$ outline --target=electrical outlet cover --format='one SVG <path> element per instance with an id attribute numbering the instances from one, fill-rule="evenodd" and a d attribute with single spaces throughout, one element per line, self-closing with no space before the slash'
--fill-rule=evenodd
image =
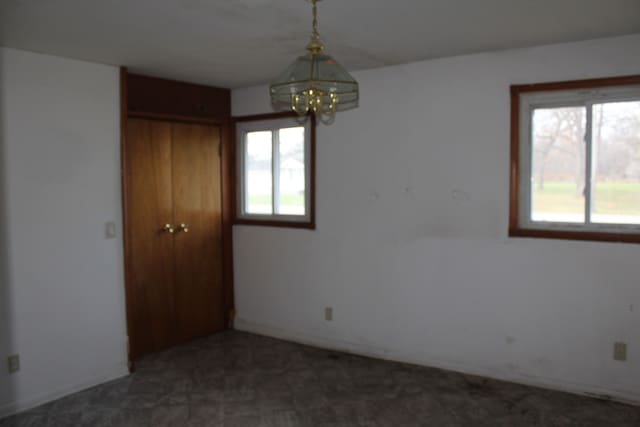
<path id="1" fill-rule="evenodd" d="M 332 307 L 326 307 L 325 310 L 325 320 L 328 321 L 332 321 L 333 319 L 333 311 Z"/>
<path id="2" fill-rule="evenodd" d="M 619 361 L 626 361 L 627 359 L 627 344 L 623 342 L 618 342 L 614 343 L 614 360 Z"/>

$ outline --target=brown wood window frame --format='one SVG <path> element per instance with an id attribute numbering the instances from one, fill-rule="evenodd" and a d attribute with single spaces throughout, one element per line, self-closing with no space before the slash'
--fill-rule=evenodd
<path id="1" fill-rule="evenodd" d="M 640 243 L 640 232 L 631 231 L 627 232 L 620 232 L 583 230 L 544 229 L 523 227 L 520 223 L 520 175 L 521 171 L 520 158 L 520 136 L 521 132 L 520 113 L 521 94 L 530 93 L 578 90 L 640 85 L 640 75 L 547 83 L 520 85 L 512 85 L 510 89 L 511 111 L 510 148 L 511 152 L 510 159 L 510 198 L 509 237 L 524 237 L 577 240 L 636 243 Z"/>
<path id="2" fill-rule="evenodd" d="M 235 176 L 235 190 L 236 199 L 234 205 L 234 224 L 290 228 L 308 229 L 313 230 L 316 228 L 315 219 L 315 182 L 316 168 L 315 164 L 316 138 L 316 122 L 314 114 L 309 114 L 306 119 L 309 120 L 310 141 L 309 142 L 309 169 L 310 179 L 308 191 L 309 191 L 309 213 L 308 220 L 302 221 L 290 221 L 270 218 L 270 215 L 265 215 L 265 219 L 252 218 L 248 218 L 240 216 L 239 208 L 240 192 L 244 190 L 240 188 L 241 182 L 238 177 L 238 173 L 242 172 L 239 167 L 239 158 L 234 163 L 237 168 Z M 239 123 L 286 119 L 291 118 L 300 118 L 295 112 L 283 112 L 281 113 L 274 113 L 248 116 L 234 117 L 232 125 L 233 131 L 234 152 L 237 158 L 239 149 L 237 128 Z"/>

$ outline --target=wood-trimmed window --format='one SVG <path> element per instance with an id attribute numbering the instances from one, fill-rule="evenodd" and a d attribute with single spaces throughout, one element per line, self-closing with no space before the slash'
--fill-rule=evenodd
<path id="1" fill-rule="evenodd" d="M 640 76 L 610 78 L 511 86 L 511 154 L 510 177 L 510 236 L 625 242 L 640 242 Z"/>
<path id="2" fill-rule="evenodd" d="M 237 188 L 235 224 L 271 226 L 315 229 L 315 121 L 312 115 L 303 118 L 287 113 L 243 117 L 235 119 L 237 169 L 236 178 Z"/>

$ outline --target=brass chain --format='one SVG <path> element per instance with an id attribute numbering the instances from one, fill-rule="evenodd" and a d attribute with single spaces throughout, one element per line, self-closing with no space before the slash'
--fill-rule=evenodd
<path id="1" fill-rule="evenodd" d="M 317 4 L 316 6 L 317 0 L 310 0 L 312 1 L 313 15 L 313 25 L 312 23 L 313 29 L 313 34 L 314 38 L 319 38 L 319 33 L 317 27 Z"/>

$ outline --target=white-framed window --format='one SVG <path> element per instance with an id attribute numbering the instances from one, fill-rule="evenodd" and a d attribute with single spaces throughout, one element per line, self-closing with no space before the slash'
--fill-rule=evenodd
<path id="1" fill-rule="evenodd" d="M 312 118 L 280 117 L 255 120 L 248 118 L 241 119 L 236 123 L 237 149 L 237 219 L 238 223 L 313 228 L 313 141 L 312 134 L 315 130 Z"/>
<path id="2" fill-rule="evenodd" d="M 618 78 L 573 82 L 519 86 L 512 86 L 512 131 L 512 174 L 510 234 L 537 237 L 551 237 L 602 240 L 636 241 L 640 230 L 640 78 Z"/>

